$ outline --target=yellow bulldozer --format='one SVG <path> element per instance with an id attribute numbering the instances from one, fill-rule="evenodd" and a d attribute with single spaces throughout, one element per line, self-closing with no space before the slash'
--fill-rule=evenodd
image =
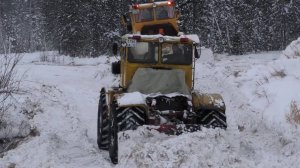
<path id="1" fill-rule="evenodd" d="M 200 93 L 194 89 L 195 73 L 195 60 L 200 57 L 197 49 L 200 44 L 198 36 L 194 35 L 185 35 L 179 32 L 177 24 L 178 14 L 175 10 L 175 5 L 174 1 L 167 1 L 163 2 L 152 2 L 144 4 L 132 5 L 130 8 L 131 14 L 131 22 L 133 33 L 122 36 L 120 40 L 120 45 L 114 44 L 113 49 L 114 54 L 120 53 L 120 61 L 112 63 L 112 73 L 120 77 L 120 85 L 109 89 L 101 88 L 98 108 L 97 133 L 97 142 L 100 149 L 108 150 L 110 155 L 111 161 L 116 164 L 118 163 L 118 133 L 127 130 L 133 130 L 140 126 L 146 125 L 153 126 L 157 131 L 169 134 L 179 134 L 183 132 L 191 132 L 201 130 L 202 127 L 227 129 L 225 110 L 225 105 L 222 97 L 218 94 L 210 94 Z M 143 19 L 139 16 L 143 10 L 151 9 L 152 19 Z M 169 12 L 165 19 L 159 19 L 158 15 L 161 10 L 156 9 L 163 7 Z"/>

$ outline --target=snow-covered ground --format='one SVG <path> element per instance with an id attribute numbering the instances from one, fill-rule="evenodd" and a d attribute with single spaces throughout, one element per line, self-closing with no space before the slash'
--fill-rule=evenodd
<path id="1" fill-rule="evenodd" d="M 206 168 L 225 167 L 247 168 L 252 167 L 289 167 L 294 168 L 299 167 L 300 149 L 300 129 L 293 123 L 287 120 L 292 102 L 296 103 L 300 108 L 300 58 L 288 59 L 279 52 L 271 52 L 238 56 L 215 55 L 208 49 L 203 49 L 201 58 L 197 60 L 195 89 L 209 93 L 221 93 L 226 103 L 228 130 L 210 129 L 204 129 L 200 132 L 188 133 L 178 136 L 170 136 L 142 127 L 135 131 L 128 131 L 119 134 L 119 165 L 112 165 L 107 152 L 99 150 L 96 143 L 96 128 L 98 96 L 101 87 L 109 87 L 113 85 L 118 85 L 118 78 L 110 74 L 110 62 L 115 61 L 114 57 L 108 57 L 73 59 L 66 57 L 52 57 L 53 63 L 40 62 L 42 53 L 26 54 L 18 67 L 19 73 L 26 73 L 22 86 L 28 90 L 28 94 L 20 96 L 20 102 L 31 102 L 31 104 L 38 104 L 39 108 L 30 121 L 31 125 L 37 128 L 39 135 L 27 139 L 15 149 L 8 152 L 0 159 L 0 167 L 6 167 L 12 163 L 19 167 L 38 168 L 43 167 L 74 168 L 83 167 L 87 168 L 100 167 L 198 167 Z"/>

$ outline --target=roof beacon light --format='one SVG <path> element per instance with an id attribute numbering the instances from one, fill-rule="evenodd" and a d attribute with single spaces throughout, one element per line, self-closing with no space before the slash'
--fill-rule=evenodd
<path id="1" fill-rule="evenodd" d="M 170 0 L 166 3 L 169 5 L 174 5 L 175 4 L 173 0 Z"/>
<path id="2" fill-rule="evenodd" d="M 139 4 L 136 4 L 132 5 L 132 8 L 135 9 L 139 9 L 140 5 L 139 7 Z"/>

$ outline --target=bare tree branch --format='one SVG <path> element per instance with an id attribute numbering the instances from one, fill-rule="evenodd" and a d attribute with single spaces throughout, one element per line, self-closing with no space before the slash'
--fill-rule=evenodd
<path id="1" fill-rule="evenodd" d="M 9 54 L 3 54 L 5 55 L 0 55 L 0 122 L 4 112 L 8 110 L 9 105 L 8 105 L 7 101 L 9 98 L 13 98 L 13 95 L 19 93 L 20 91 L 20 79 L 17 78 L 16 67 L 19 62 L 21 58 L 21 56 L 17 54 L 13 54 L 7 55 Z"/>

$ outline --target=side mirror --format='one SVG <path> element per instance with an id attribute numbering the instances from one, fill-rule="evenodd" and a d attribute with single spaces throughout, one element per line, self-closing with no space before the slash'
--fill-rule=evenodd
<path id="1" fill-rule="evenodd" d="M 125 28 L 127 25 L 127 19 L 125 15 L 122 15 L 121 18 L 121 23 Z"/>
<path id="2" fill-rule="evenodd" d="M 128 24 L 127 27 L 127 31 L 131 32 L 132 30 L 132 25 Z"/>
<path id="3" fill-rule="evenodd" d="M 175 14 L 176 18 L 179 18 L 180 16 L 180 11 L 177 11 L 176 9 Z"/>
<path id="4" fill-rule="evenodd" d="M 195 58 L 198 59 L 199 59 L 201 54 L 201 50 L 200 49 L 200 53 L 199 55 L 198 50 L 196 46 L 195 49 Z"/>
<path id="5" fill-rule="evenodd" d="M 116 55 L 117 55 L 118 51 L 118 45 L 119 44 L 115 43 L 113 45 L 112 51 L 113 49 L 113 54 Z"/>
<path id="6" fill-rule="evenodd" d="M 117 75 L 121 73 L 121 62 L 119 61 L 115 62 L 113 62 L 111 68 L 112 68 L 111 71 L 112 69 L 112 74 Z"/>

